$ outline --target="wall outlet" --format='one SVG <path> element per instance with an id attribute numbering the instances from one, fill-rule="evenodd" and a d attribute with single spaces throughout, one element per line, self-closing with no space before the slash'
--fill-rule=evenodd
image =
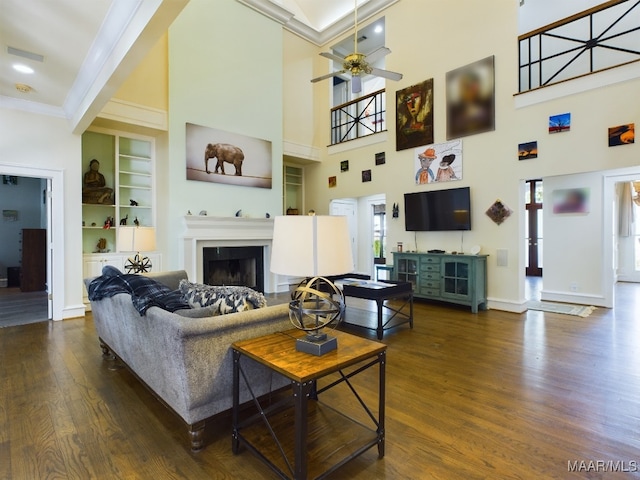
<path id="1" fill-rule="evenodd" d="M 578 286 L 577 282 L 574 282 L 570 283 L 570 290 L 573 292 L 577 292 L 578 290 Z"/>

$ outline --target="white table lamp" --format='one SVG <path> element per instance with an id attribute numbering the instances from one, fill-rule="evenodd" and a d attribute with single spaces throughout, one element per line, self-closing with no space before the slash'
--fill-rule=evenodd
<path id="1" fill-rule="evenodd" d="M 129 257 L 125 265 L 126 273 L 142 273 L 151 271 L 152 265 L 149 257 L 141 256 L 140 252 L 147 252 L 156 250 L 156 235 L 155 228 L 151 227 L 139 227 L 135 226 L 129 227 L 121 225 L 118 229 L 118 250 L 128 252 L 136 252 L 135 256 Z"/>
<path id="2" fill-rule="evenodd" d="M 307 337 L 298 339 L 296 343 L 297 350 L 317 355 L 321 355 L 337 348 L 337 339 L 320 332 L 322 328 L 336 321 L 340 321 L 344 313 L 344 298 L 341 290 L 325 277 L 349 273 L 353 268 L 351 238 L 347 218 L 343 216 L 300 216 L 291 215 L 275 217 L 270 269 L 274 273 L 307 279 L 298 286 L 292 294 L 290 305 L 290 317 L 293 324 L 298 328 L 307 332 Z"/>

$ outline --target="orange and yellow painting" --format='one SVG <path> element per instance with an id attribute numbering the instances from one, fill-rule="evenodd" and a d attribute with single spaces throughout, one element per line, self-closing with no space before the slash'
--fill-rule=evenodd
<path id="1" fill-rule="evenodd" d="M 616 146 L 628 144 L 633 144 L 635 140 L 635 130 L 634 123 L 613 127 L 608 128 L 608 144 L 611 148 L 611 146 Z"/>

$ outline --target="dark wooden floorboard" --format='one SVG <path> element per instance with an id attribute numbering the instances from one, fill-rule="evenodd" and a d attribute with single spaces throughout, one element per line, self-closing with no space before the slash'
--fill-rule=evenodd
<path id="1" fill-rule="evenodd" d="M 330 479 L 569 479 L 613 479 L 639 476 L 634 470 L 640 451 L 640 316 L 640 286 L 619 283 L 615 310 L 598 309 L 587 318 L 533 311 L 521 315 L 489 310 L 475 315 L 464 309 L 416 302 L 414 330 L 405 324 L 386 332 L 383 342 L 388 345 L 387 366 L 386 456 L 378 461 L 375 447 L 337 470 Z M 189 449 L 185 426 L 125 369 L 113 370 L 101 354 L 90 313 L 86 318 L 0 328 L 0 479 L 251 479 L 276 477 L 245 448 L 237 455 L 231 454 L 231 418 L 226 414 L 206 426 L 206 449 L 194 455 Z M 364 421 L 366 417 L 347 390 L 341 386 L 322 394 L 322 400 Z M 376 403 L 377 373 L 373 368 L 352 380 L 365 401 Z M 373 313 L 371 302 L 348 300 L 349 307 Z M 577 461 L 592 469 L 570 472 L 569 465 Z M 375 339 L 375 331 L 355 328 L 357 334 Z M 614 462 L 598 467 L 595 461 Z M 613 466 L 627 471 L 611 472 Z"/>

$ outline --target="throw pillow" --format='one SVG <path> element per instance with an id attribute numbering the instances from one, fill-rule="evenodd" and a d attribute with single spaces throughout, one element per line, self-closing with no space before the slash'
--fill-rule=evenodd
<path id="1" fill-rule="evenodd" d="M 215 286 L 193 283 L 186 280 L 180 280 L 179 289 L 182 294 L 183 300 L 193 308 L 202 307 L 213 306 L 215 311 L 219 314 L 224 314 L 238 312 L 252 309 L 265 307 L 267 303 L 263 294 L 247 287 L 237 286 Z"/>

